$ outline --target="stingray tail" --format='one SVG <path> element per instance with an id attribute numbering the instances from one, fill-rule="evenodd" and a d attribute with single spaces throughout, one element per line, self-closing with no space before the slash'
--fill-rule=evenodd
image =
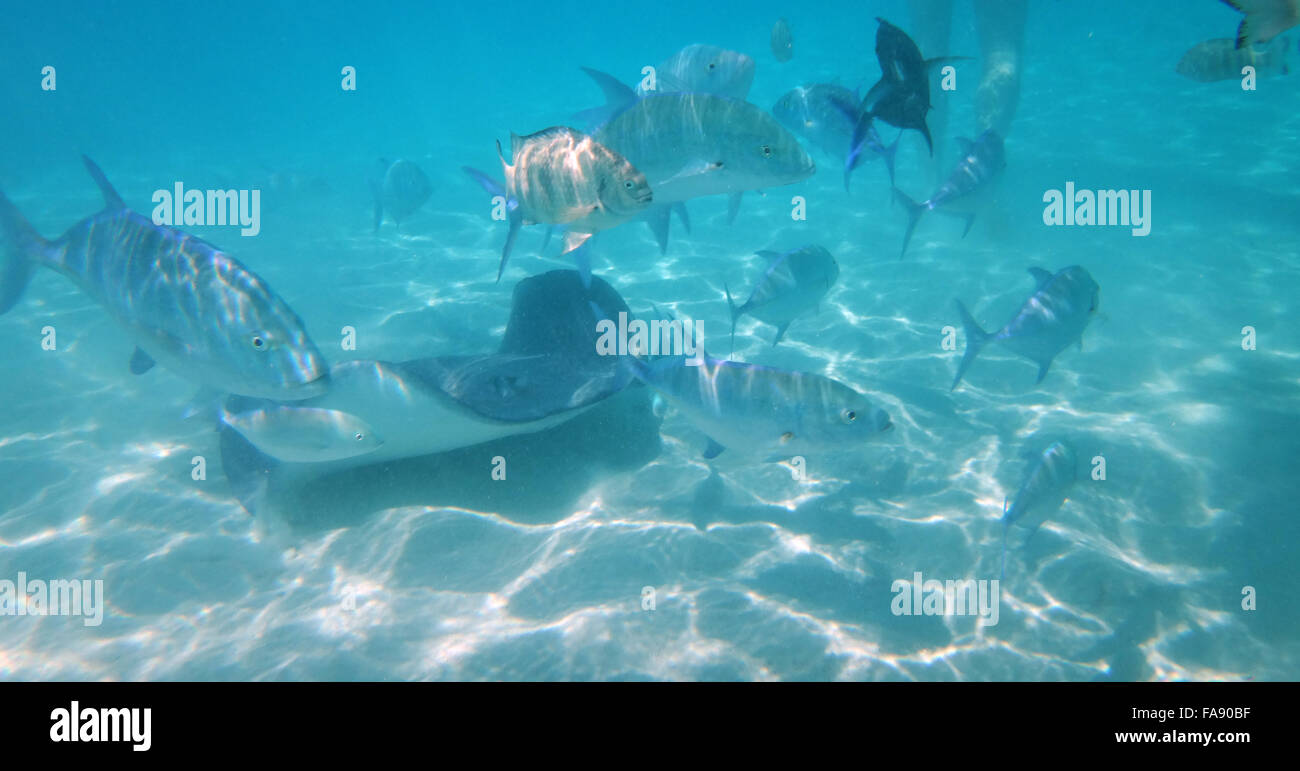
<path id="1" fill-rule="evenodd" d="M 991 334 L 985 331 L 978 325 L 960 300 L 954 300 L 955 304 L 959 312 L 964 329 L 966 344 L 964 353 L 950 390 L 956 387 L 985 344 L 992 338 Z"/>

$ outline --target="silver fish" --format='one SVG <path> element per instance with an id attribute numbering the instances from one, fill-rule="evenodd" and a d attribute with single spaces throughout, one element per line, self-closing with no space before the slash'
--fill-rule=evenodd
<path id="1" fill-rule="evenodd" d="M 386 212 L 397 226 L 425 203 L 432 193 L 432 186 L 423 171 L 414 162 L 401 160 L 391 163 L 381 159 L 378 177 L 371 182 L 372 192 L 375 200 L 374 215 L 374 231 L 378 232 Z"/>
<path id="2" fill-rule="evenodd" d="M 696 197 L 724 194 L 729 196 L 728 222 L 735 219 L 743 192 L 796 183 L 814 174 L 816 165 L 794 136 L 770 115 L 752 104 L 710 94 L 696 93 L 652 94 L 639 99 L 631 90 L 607 74 L 583 68 L 603 89 L 611 106 L 618 108 L 615 116 L 592 133 L 596 140 L 623 156 L 644 173 L 654 193 L 654 211 L 647 214 L 662 248 L 666 248 L 668 211 L 672 205 Z"/>
<path id="3" fill-rule="evenodd" d="M 771 251 L 756 252 L 769 262 L 763 276 L 756 284 L 744 305 L 736 306 L 728 289 L 724 286 L 732 320 L 733 349 L 735 325 L 740 316 L 747 314 L 778 328 L 772 344 L 778 344 L 794 318 L 816 308 L 838 279 L 839 267 L 833 256 L 823 246 L 809 245 L 782 253 Z"/>
<path id="4" fill-rule="evenodd" d="M 1004 528 L 1001 561 L 1001 575 L 1005 578 L 1007 538 L 1010 527 L 1014 525 L 1028 529 L 1031 536 L 1047 518 L 1060 507 L 1077 476 L 1077 460 L 1075 451 L 1067 444 L 1057 441 L 1032 458 L 1027 475 L 1015 494 L 1014 500 L 1004 502 L 1004 511 L 1001 521 Z"/>
<path id="5" fill-rule="evenodd" d="M 370 454 L 382 447 L 385 441 L 366 421 L 350 413 L 332 409 L 282 404 L 267 404 L 233 412 L 223 408 L 220 422 L 233 428 L 265 453 L 287 462 L 328 462 Z"/>
<path id="6" fill-rule="evenodd" d="M 505 175 L 504 188 L 480 172 L 466 168 L 488 191 L 504 195 L 509 211 L 509 230 L 497 277 L 499 282 L 521 224 L 567 224 L 564 253 L 576 250 L 596 232 L 610 228 L 642 212 L 654 198 L 646 176 L 623 155 L 594 138 L 572 128 L 554 127 L 523 137 L 512 134 L 512 161 L 507 161 L 498 142 L 497 147 Z"/>
<path id="7" fill-rule="evenodd" d="M 955 301 L 965 330 L 966 348 L 952 385 L 953 390 L 984 346 L 994 341 L 1040 365 L 1036 383 L 1042 382 L 1055 356 L 1071 344 L 1078 343 L 1082 348 L 1082 333 L 1096 313 L 1099 302 L 1099 287 L 1086 270 L 1078 266 L 1068 266 L 1054 275 L 1039 268 L 1028 269 L 1037 283 L 1036 290 L 1002 329 L 992 333 L 986 332 L 976 323 L 960 300 Z"/>
<path id="8" fill-rule="evenodd" d="M 788 371 L 732 361 L 707 359 L 691 367 L 679 356 L 647 363 L 627 358 L 635 376 L 661 393 L 667 401 L 710 438 L 704 457 L 713 458 L 729 447 L 773 460 L 842 449 L 853 449 L 893 428 L 888 414 L 852 388 L 837 381 L 813 373 Z"/>
<path id="9" fill-rule="evenodd" d="M 1236 41 L 1237 48 L 1245 48 L 1260 43 L 1267 43 L 1275 37 L 1290 28 L 1300 24 L 1300 0 L 1223 0 L 1226 4 L 1246 15 L 1238 26 Z"/>
<path id="10" fill-rule="evenodd" d="M 693 44 L 687 46 L 658 65 L 655 71 L 655 88 L 651 90 L 638 88 L 639 94 L 685 92 L 713 94 L 743 101 L 747 98 L 755 73 L 755 61 L 746 54 L 710 45 Z"/>
<path id="11" fill-rule="evenodd" d="M 845 87 L 832 84 L 815 84 L 810 86 L 796 88 L 786 93 L 777 101 L 772 110 L 774 117 L 794 133 L 805 138 L 831 156 L 844 164 L 844 182 L 847 191 L 851 173 L 865 158 L 864 149 L 884 159 L 892 186 L 894 180 L 895 159 L 902 131 L 890 146 L 885 146 L 873 122 L 865 126 L 862 144 L 856 148 L 852 144 L 856 127 L 865 119 L 862 101 L 856 93 Z"/>
<path id="12" fill-rule="evenodd" d="M 0 193 L 0 314 L 17 303 L 36 266 L 45 266 L 65 275 L 106 310 L 136 343 L 130 371 L 140 374 L 159 362 L 176 374 L 220 391 L 285 400 L 305 399 L 325 391 L 328 367 L 295 312 L 259 277 L 226 252 L 175 228 L 156 225 L 148 218 L 130 210 L 92 160 L 82 158 L 107 201 L 106 209 L 77 223 L 58 239 L 49 242 L 36 232 L 7 197 Z"/>
<path id="13" fill-rule="evenodd" d="M 905 255 L 908 244 L 922 215 L 929 211 L 939 210 L 943 213 L 963 217 L 966 221 L 963 237 L 968 233 L 977 213 L 987 202 L 987 195 L 1001 176 L 1006 164 L 1003 140 L 997 132 L 989 128 L 974 141 L 958 137 L 963 156 L 945 182 L 924 202 L 918 204 L 895 186 L 894 194 L 904 205 L 909 217 L 900 259 Z"/>
<path id="14" fill-rule="evenodd" d="M 1274 39 L 1270 44 L 1237 48 L 1234 40 L 1227 38 L 1213 39 L 1197 44 L 1183 56 L 1176 68 L 1177 73 L 1187 78 L 1201 82 L 1213 82 L 1243 78 L 1242 69 L 1247 66 L 1253 67 L 1259 79 L 1288 74 L 1290 69 L 1286 58 L 1290 48 L 1290 40 L 1285 36 Z"/>
<path id="15" fill-rule="evenodd" d="M 770 44 L 773 55 L 777 61 L 782 63 L 790 61 L 793 55 L 792 46 L 792 33 L 787 19 L 781 18 L 773 26 L 770 36 Z"/>

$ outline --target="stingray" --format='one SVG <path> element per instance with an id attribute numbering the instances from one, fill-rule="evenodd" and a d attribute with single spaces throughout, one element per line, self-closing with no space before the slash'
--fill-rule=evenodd
<path id="1" fill-rule="evenodd" d="M 608 318 L 630 310 L 611 285 L 594 275 L 587 289 L 576 270 L 557 270 L 520 281 L 514 291 L 510 318 L 498 352 L 474 356 L 442 356 L 398 362 L 359 360 L 341 362 L 331 367 L 328 392 L 312 399 L 285 403 L 230 395 L 225 402 L 219 432 L 222 461 L 231 488 L 246 510 L 255 514 L 273 483 L 356 467 L 450 451 L 514 435 L 538 432 L 570 420 L 626 387 L 632 378 L 616 357 L 598 355 L 595 306 Z"/>

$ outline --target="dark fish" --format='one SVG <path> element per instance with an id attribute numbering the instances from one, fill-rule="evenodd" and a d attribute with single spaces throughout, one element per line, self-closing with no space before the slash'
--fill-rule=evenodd
<path id="1" fill-rule="evenodd" d="M 894 195 L 903 202 L 909 217 L 900 259 L 904 255 L 917 224 L 924 212 L 936 210 L 966 218 L 966 224 L 963 237 L 968 233 L 978 210 L 985 202 L 983 195 L 1000 176 L 1005 166 L 1005 156 L 1002 138 L 993 129 L 988 129 L 974 141 L 964 138 L 957 138 L 964 155 L 947 179 L 925 202 L 917 203 L 899 189 L 894 187 Z"/>
<path id="2" fill-rule="evenodd" d="M 1266 43 L 1284 31 L 1300 23 L 1300 0 L 1223 0 L 1226 4 L 1246 15 L 1239 25 L 1236 40 L 1236 47 L 1240 49 L 1249 47 L 1257 43 Z"/>
<path id="3" fill-rule="evenodd" d="M 327 365 L 299 317 L 263 280 L 229 254 L 208 243 L 172 227 L 156 225 L 149 218 L 130 210 L 93 161 L 82 158 L 106 200 L 106 209 L 74 225 L 61 237 L 50 242 L 39 235 L 4 194 L 0 192 L 0 314 L 18 302 L 36 266 L 48 267 L 70 278 L 84 293 L 96 301 L 130 336 L 137 346 L 130 363 L 131 372 L 141 374 L 159 362 L 173 372 L 206 387 L 237 394 L 285 400 L 305 399 L 324 392 L 327 381 Z"/>
<path id="4" fill-rule="evenodd" d="M 892 184 L 894 180 L 894 163 L 899 140 L 887 147 L 883 143 L 873 123 L 868 122 L 864 141 L 856 147 L 852 145 L 855 129 L 864 117 L 861 99 L 850 89 L 835 84 L 816 84 L 790 90 L 778 100 L 772 110 L 774 117 L 794 133 L 805 138 L 833 157 L 844 163 L 845 186 L 848 190 L 851 172 L 861 164 L 866 155 L 863 151 L 868 150 L 884 159 Z"/>
<path id="5" fill-rule="evenodd" d="M 1211 82 L 1239 79 L 1243 77 L 1242 69 L 1247 66 L 1253 67 L 1259 79 L 1289 73 L 1287 58 L 1290 46 L 1290 40 L 1284 36 L 1273 40 L 1270 44 L 1237 48 L 1233 39 L 1225 38 L 1208 40 L 1194 46 L 1182 58 L 1176 68 L 1177 73 L 1187 78 L 1201 82 Z"/>
<path id="6" fill-rule="evenodd" d="M 877 16 L 879 24 L 875 49 L 882 76 L 863 100 L 863 118 L 855 135 L 852 146 L 856 147 L 864 141 L 872 119 L 877 118 L 899 128 L 918 130 L 923 136 L 932 155 L 933 151 L 932 138 L 926 122 L 927 113 L 931 109 L 929 72 L 930 68 L 949 62 L 962 60 L 966 57 L 950 57 L 925 60 L 916 44 L 899 28 Z"/>
<path id="7" fill-rule="evenodd" d="M 1028 269 L 1037 283 L 1037 289 L 1025 302 L 1013 318 L 1001 329 L 992 333 L 986 332 L 976 323 L 960 300 L 955 301 L 965 330 L 966 348 L 952 385 L 953 390 L 984 346 L 993 341 L 1040 365 L 1036 383 L 1043 381 L 1055 356 L 1070 345 L 1077 342 L 1081 348 L 1083 332 L 1097 311 L 1099 300 L 1099 287 L 1085 269 L 1078 266 L 1070 266 L 1053 275 L 1039 268 Z"/>
<path id="8" fill-rule="evenodd" d="M 427 177 L 419 167 L 411 161 L 401 160 L 391 163 L 381 158 L 379 162 L 379 175 L 370 182 L 375 201 L 374 214 L 374 231 L 378 233 L 385 211 L 398 227 L 401 222 L 425 203 L 431 195 L 432 187 Z"/>
<path id="9" fill-rule="evenodd" d="M 777 61 L 782 63 L 790 61 L 793 55 L 792 46 L 792 33 L 787 19 L 781 18 L 774 25 L 771 31 L 770 43 L 773 54 Z"/>

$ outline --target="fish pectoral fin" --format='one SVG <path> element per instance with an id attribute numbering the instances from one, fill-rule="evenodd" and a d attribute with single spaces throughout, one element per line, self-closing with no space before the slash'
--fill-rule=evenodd
<path id="1" fill-rule="evenodd" d="M 135 375 L 141 375 L 147 372 L 155 366 L 156 361 L 141 349 L 141 348 L 137 347 L 133 350 L 129 363 L 130 372 Z"/>
<path id="2" fill-rule="evenodd" d="M 1048 361 L 1040 363 L 1040 366 L 1035 384 L 1041 383 L 1049 371 L 1052 361 L 1049 359 Z"/>
<path id="3" fill-rule="evenodd" d="M 703 454 L 704 459 L 711 459 L 715 458 L 724 451 L 726 448 L 711 438 L 708 438 L 708 442 Z"/>
<path id="4" fill-rule="evenodd" d="M 666 254 L 670 227 L 671 205 L 656 205 L 649 208 L 644 216 L 645 220 L 652 231 L 660 248 L 661 254 Z"/>
<path id="5" fill-rule="evenodd" d="M 565 234 L 564 241 L 564 254 L 577 250 L 591 238 L 594 234 L 589 232 L 582 232 L 570 230 Z"/>

